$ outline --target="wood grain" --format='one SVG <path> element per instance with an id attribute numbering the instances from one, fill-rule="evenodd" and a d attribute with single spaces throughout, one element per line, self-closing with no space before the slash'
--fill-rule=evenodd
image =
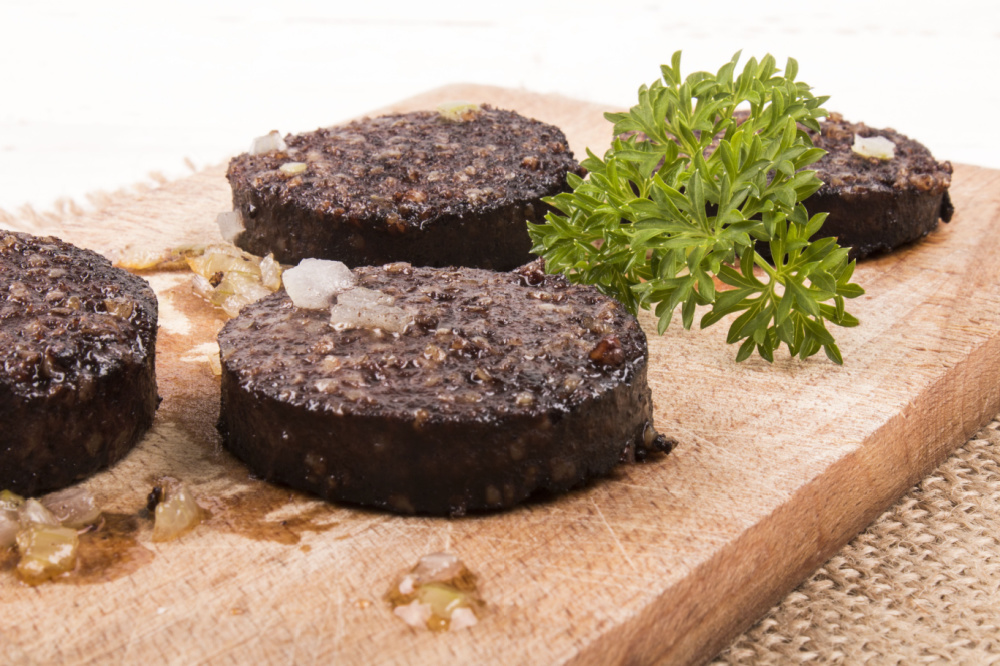
<path id="1" fill-rule="evenodd" d="M 734 362 L 723 325 L 699 332 L 674 329 L 663 336 L 650 335 L 651 369 L 657 426 L 681 442 L 673 454 L 650 464 L 632 466 L 557 500 L 535 503 L 502 515 L 456 519 L 405 518 L 329 505 L 254 480 L 220 447 L 216 431 L 218 384 L 206 361 L 222 319 L 192 295 L 183 274 L 149 275 L 160 299 L 159 384 L 163 400 L 153 431 L 123 463 L 87 482 L 113 514 L 135 515 L 154 481 L 165 474 L 188 480 L 212 515 L 205 525 L 175 543 L 152 544 L 148 522 L 136 521 L 134 547 L 100 573 L 29 589 L 0 571 L 0 658 L 6 663 L 96 662 L 231 663 L 629 663 L 705 661 L 827 558 L 1000 409 L 1000 172 L 959 165 L 954 180 L 955 219 L 918 245 L 859 266 L 855 277 L 868 293 L 850 304 L 863 325 L 836 332 L 846 363 L 839 368 L 823 359 Z M 220 166 L 142 194 L 117 196 L 99 211 L 36 224 L 75 243 L 111 253 L 129 242 L 153 247 L 215 238 L 214 215 L 229 208 L 229 189 Z M 454 551 L 479 575 L 488 610 L 477 627 L 443 636 L 413 630 L 394 617 L 382 597 L 394 580 L 423 554 L 444 549 Z M 600 106 L 519 91 L 460 85 L 437 90 L 394 107 L 411 110 L 458 98 L 488 101 L 562 126 L 578 156 L 586 145 L 601 153 L 610 139 Z"/>

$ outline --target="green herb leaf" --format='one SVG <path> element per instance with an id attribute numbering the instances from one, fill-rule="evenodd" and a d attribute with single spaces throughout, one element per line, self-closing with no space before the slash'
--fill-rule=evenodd
<path id="1" fill-rule="evenodd" d="M 582 164 L 589 172 L 588 178 L 568 177 L 572 192 L 545 199 L 557 211 L 548 213 L 545 224 L 528 224 L 534 252 L 545 258 L 548 272 L 564 272 L 572 282 L 591 284 L 620 300 L 630 311 L 653 308 L 662 334 L 679 306 L 683 326 L 690 329 L 699 308 L 708 308 L 700 320 L 702 329 L 734 314 L 727 340 L 740 344 L 737 361 L 756 353 L 769 362 L 780 345 L 804 359 L 822 350 L 836 364 L 843 360 L 826 323 L 854 327 L 859 321 L 844 310 L 844 300 L 865 293 L 852 279 L 854 264 L 832 238 L 809 240 L 820 230 L 826 214 L 809 216 L 802 202 L 823 184 L 807 167 L 823 156 L 800 126 L 818 130 L 826 97 L 815 97 L 805 83 L 795 81 L 799 65 L 791 58 L 782 77 L 772 56 L 750 60 L 739 70 L 739 52 L 715 74 L 700 71 L 682 78 L 679 51 L 661 69 L 662 79 L 639 88 L 638 103 L 625 113 L 606 113 L 617 137 L 602 159 L 590 152 Z M 739 120 L 733 113 L 748 106 L 750 116 Z M 770 248 L 771 262 L 759 255 L 757 247 Z"/>

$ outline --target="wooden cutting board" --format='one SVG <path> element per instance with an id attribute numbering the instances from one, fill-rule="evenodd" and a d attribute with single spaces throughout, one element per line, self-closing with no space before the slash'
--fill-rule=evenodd
<path id="1" fill-rule="evenodd" d="M 650 333 L 651 377 L 658 428 L 681 442 L 673 454 L 650 463 L 621 468 L 615 475 L 558 499 L 531 504 L 501 515 L 455 519 L 406 518 L 325 504 L 249 478 L 246 469 L 221 448 L 217 434 L 218 382 L 206 361 L 223 318 L 191 294 L 185 273 L 148 274 L 161 302 L 158 370 L 161 404 L 153 430 L 126 460 L 86 483 L 106 506 L 109 528 L 87 538 L 87 557 L 75 576 L 33 589 L 18 583 L 0 557 L 0 651 L 2 663 L 100 662 L 105 663 L 592 663 L 699 662 L 710 658 L 1000 410 L 1000 172 L 958 165 L 952 189 L 956 218 L 913 248 L 860 265 L 855 277 L 868 293 L 849 305 L 863 325 L 835 332 L 846 360 L 842 368 L 822 359 L 733 362 L 735 348 L 725 345 L 725 327 L 655 336 L 652 318 L 641 320 Z M 127 244 L 158 247 L 216 239 L 214 215 L 231 207 L 222 165 L 150 191 L 113 196 L 100 211 L 35 221 L 35 228 L 108 253 Z M 488 608 L 477 627 L 447 635 L 412 629 L 393 616 L 382 595 L 421 555 L 440 550 L 456 552 L 478 576 Z M 576 154 L 606 149 L 610 128 L 597 105 L 528 92 L 455 85 L 401 103 L 392 110 L 424 108 L 455 99 L 486 101 L 562 126 Z M 140 510 L 153 483 L 165 474 L 187 480 L 211 516 L 194 532 L 173 543 L 154 544 Z"/>

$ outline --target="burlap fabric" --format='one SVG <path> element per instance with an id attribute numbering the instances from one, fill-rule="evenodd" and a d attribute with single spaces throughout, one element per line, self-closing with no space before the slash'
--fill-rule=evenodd
<path id="1" fill-rule="evenodd" d="M 1000 415 L 829 561 L 716 658 L 715 664 L 782 664 L 789 663 L 902 664 L 943 663 L 1000 664 L 1000 432 Z"/>

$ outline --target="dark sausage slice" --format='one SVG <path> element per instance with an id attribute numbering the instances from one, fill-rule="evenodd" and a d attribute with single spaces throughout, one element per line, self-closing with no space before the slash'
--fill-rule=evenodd
<path id="1" fill-rule="evenodd" d="M 569 285 L 562 277 L 545 276 L 538 263 L 509 274 L 473 269 L 434 269 L 397 264 L 355 269 L 360 285 L 391 296 L 413 321 L 401 335 L 366 329 L 334 330 L 329 311 L 296 309 L 283 291 L 250 305 L 224 327 L 219 338 L 223 369 L 220 429 L 226 446 L 261 476 L 335 500 L 409 513 L 450 514 L 509 508 L 537 491 L 563 491 L 610 470 L 623 459 L 643 458 L 650 450 L 669 450 L 669 444 L 653 430 L 651 394 L 647 382 L 647 346 L 640 325 L 620 304 L 589 287 Z"/>
<path id="2" fill-rule="evenodd" d="M 841 247 L 851 247 L 850 258 L 861 258 L 886 252 L 920 239 L 936 228 L 939 219 L 949 222 L 954 211 L 948 192 L 953 171 L 950 162 L 937 162 L 925 146 L 891 129 L 873 129 L 862 123 L 850 123 L 834 112 L 821 123 L 821 135 L 812 134 L 814 145 L 829 152 L 813 166 L 824 185 L 804 203 L 810 214 L 829 212 L 819 237 L 836 236 Z M 852 151 L 855 135 L 866 137 L 882 136 L 895 144 L 895 156 L 889 160 L 865 157 Z"/>
<path id="3" fill-rule="evenodd" d="M 0 230 L 0 486 L 21 494 L 32 495 L 69 485 L 121 459 L 151 426 L 156 408 L 155 352 L 158 301 L 146 281 L 114 267 L 104 257 L 50 237 L 44 238 Z"/>
<path id="4" fill-rule="evenodd" d="M 547 208 L 540 198 L 567 191 L 567 172 L 581 173 L 559 128 L 506 111 L 486 107 L 451 121 L 437 112 L 427 111 L 359 120 L 349 124 L 285 138 L 288 149 L 253 155 L 244 153 L 231 161 L 227 175 L 233 190 L 233 209 L 241 214 L 246 229 L 234 240 L 239 247 L 260 256 L 271 252 L 280 262 L 295 263 L 307 257 L 339 260 L 352 267 L 402 261 L 421 266 L 466 266 L 508 271 L 532 260 L 525 221 L 542 222 Z"/>

